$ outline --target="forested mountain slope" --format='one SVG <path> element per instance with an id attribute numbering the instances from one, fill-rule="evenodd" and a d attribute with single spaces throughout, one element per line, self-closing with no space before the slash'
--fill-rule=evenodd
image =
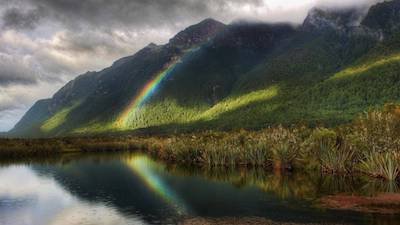
<path id="1" fill-rule="evenodd" d="M 50 99 L 38 101 L 26 114 L 9 134 L 17 136 L 49 136 L 142 130 L 155 132 L 206 129 L 258 128 L 276 124 L 289 124 L 298 123 L 335 125 L 347 122 L 370 107 L 379 107 L 388 102 L 400 102 L 400 38 L 398 34 L 400 21 L 400 0 L 376 4 L 370 8 L 332 9 L 312 9 L 302 25 L 249 23 L 242 22 L 226 25 L 211 19 L 207 19 L 180 32 L 163 46 L 151 44 L 133 55 L 116 61 L 112 66 L 99 72 L 89 72 L 70 82 Z"/>

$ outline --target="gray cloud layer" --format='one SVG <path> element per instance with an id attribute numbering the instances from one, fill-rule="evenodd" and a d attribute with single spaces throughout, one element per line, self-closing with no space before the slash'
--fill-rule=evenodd
<path id="1" fill-rule="evenodd" d="M 370 4 L 376 0 L 348 0 L 344 1 L 324 0 L 174 0 L 32 0 L 1 0 L 0 6 L 0 131 L 7 129 L 39 98 L 49 97 L 66 82 L 81 73 L 91 70 L 99 70 L 109 65 L 114 61 L 119 58 L 133 53 L 151 42 L 164 43 L 180 30 L 205 18 L 211 17 L 226 23 L 243 18 L 270 22 L 284 21 L 299 23 L 303 20 L 310 8 L 316 5 L 322 5 L 332 7 L 339 7 L 364 4 Z"/>
<path id="2" fill-rule="evenodd" d="M 0 82 L 3 86 L 10 85 L 15 83 L 30 84 L 36 83 L 36 80 L 30 65 L 29 64 L 24 58 L 16 57 L 11 56 L 13 55 L 0 54 Z"/>
<path id="3" fill-rule="evenodd" d="M 111 1 L 107 0 L 86 0 L 88 1 L 74 0 L 65 1 L 59 0 L 36 0 L 31 2 L 39 8 L 46 8 L 51 12 L 52 16 L 61 20 L 72 26 L 80 26 L 82 21 L 98 27 L 111 26 L 138 26 L 142 27 L 151 26 L 169 26 L 184 20 L 195 18 L 202 18 L 206 15 L 211 15 L 222 12 L 223 13 L 229 11 L 231 7 L 239 7 L 244 5 L 259 6 L 264 2 L 261 0 L 196 0 L 161 0 L 157 1 L 151 0 L 115 0 Z M 73 20 L 68 18 L 76 18 Z"/>
<path id="4" fill-rule="evenodd" d="M 10 8 L 8 9 L 7 9 L 3 16 L 3 27 L 6 29 L 33 29 L 38 25 L 40 20 L 44 14 L 44 12 L 38 8 L 33 10 L 22 11 L 21 9 L 17 8 Z"/>

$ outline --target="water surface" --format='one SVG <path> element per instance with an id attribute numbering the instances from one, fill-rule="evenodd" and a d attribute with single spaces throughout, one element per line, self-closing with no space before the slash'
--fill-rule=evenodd
<path id="1" fill-rule="evenodd" d="M 25 163 L 8 163 L 0 166 L 0 225 L 67 225 L 156 224 L 176 224 L 193 217 L 259 217 L 280 222 L 313 223 L 380 224 L 399 224 L 400 215 L 387 215 L 338 210 L 321 209 L 316 203 L 321 197 L 338 193 L 354 193 L 368 195 L 384 192 L 399 192 L 398 185 L 359 177 L 338 177 L 301 173 L 281 174 L 259 169 L 242 168 L 238 169 L 228 169 L 184 168 L 157 162 L 142 154 L 122 154 L 104 155 L 100 154 L 79 156 L 73 155 L 43 162 Z"/>

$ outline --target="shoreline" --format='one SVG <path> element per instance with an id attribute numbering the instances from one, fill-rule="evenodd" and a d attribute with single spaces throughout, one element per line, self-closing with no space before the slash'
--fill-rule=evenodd
<path id="1" fill-rule="evenodd" d="M 280 183 L 291 177 L 296 180 L 303 180 L 310 176 L 320 174 L 320 176 L 328 176 L 332 179 L 337 179 L 344 178 L 349 181 L 354 180 L 365 180 L 362 182 L 379 182 L 379 180 L 370 178 L 359 173 L 346 174 L 345 176 L 337 174 L 328 174 L 324 175 L 324 171 L 302 170 L 298 168 L 292 171 L 284 170 L 277 171 L 272 168 L 244 166 L 228 167 L 209 167 L 197 165 L 192 165 L 176 164 L 153 157 L 155 161 L 165 165 L 165 169 L 170 173 L 179 176 L 190 176 L 203 177 L 208 180 L 213 181 L 222 181 L 233 185 L 237 185 L 248 182 L 261 188 L 266 191 L 275 191 L 279 193 Z M 396 194 L 387 193 L 382 190 L 375 190 L 367 194 L 359 192 L 358 186 L 353 186 L 356 187 L 352 192 L 342 192 L 319 196 L 317 193 L 311 201 L 314 207 L 321 209 L 350 211 L 366 213 L 375 213 L 384 215 L 391 214 L 400 214 L 400 193 Z M 11 165 L 16 163 L 35 164 L 62 164 L 79 160 L 91 159 L 95 155 L 96 161 L 120 159 L 138 154 L 147 154 L 142 151 L 114 151 L 113 153 L 109 152 L 73 152 L 56 154 L 51 156 L 30 158 L 30 160 L 20 159 L 16 162 L 12 160 L 5 162 L 0 159 L 0 167 Z M 180 224 L 203 224 L 202 222 L 213 224 L 281 224 L 274 221 L 266 220 L 262 218 L 189 218 Z M 261 171 L 256 178 L 262 180 L 255 183 L 251 174 L 255 171 Z M 269 186 L 266 180 L 277 186 Z M 298 188 L 307 190 L 307 184 L 303 184 L 306 186 Z M 296 225 L 300 223 L 283 223 Z M 299 192 L 299 198 L 303 192 Z M 400 185 L 398 182 L 395 186 Z M 295 195 L 291 197 L 297 198 Z"/>
<path id="2" fill-rule="evenodd" d="M 374 178 L 379 178 L 391 181 L 400 180 L 400 106 L 394 105 L 387 105 L 383 111 L 371 111 L 362 115 L 350 124 L 332 129 L 321 127 L 312 128 L 301 125 L 288 127 L 280 126 L 266 128 L 262 130 L 243 130 L 227 132 L 217 131 L 209 131 L 181 134 L 174 134 L 159 136 L 130 136 L 72 137 L 41 139 L 0 139 L 0 158 L 6 160 L 51 156 L 56 154 L 98 152 L 133 151 L 143 152 L 163 161 L 183 165 L 229 168 L 239 166 L 261 167 L 278 171 L 305 170 L 314 170 L 329 174 L 348 174 L 361 173 Z"/>

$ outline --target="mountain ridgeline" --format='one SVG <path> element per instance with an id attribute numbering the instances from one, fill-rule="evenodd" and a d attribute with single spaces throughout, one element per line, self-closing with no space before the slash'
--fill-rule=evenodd
<path id="1" fill-rule="evenodd" d="M 118 60 L 110 67 L 98 72 L 88 72 L 69 82 L 50 99 L 41 100 L 34 104 L 9 134 L 17 136 L 40 137 L 133 131 L 150 132 L 192 131 L 202 129 L 218 129 L 259 128 L 279 124 L 291 125 L 297 123 L 335 125 L 346 123 L 353 119 L 361 112 L 373 107 L 380 107 L 387 102 L 400 102 L 400 0 L 375 4 L 370 8 L 328 9 L 312 9 L 302 25 L 238 22 L 227 25 L 211 19 L 207 19 L 180 32 L 165 45 L 150 44 L 135 54 Z"/>

